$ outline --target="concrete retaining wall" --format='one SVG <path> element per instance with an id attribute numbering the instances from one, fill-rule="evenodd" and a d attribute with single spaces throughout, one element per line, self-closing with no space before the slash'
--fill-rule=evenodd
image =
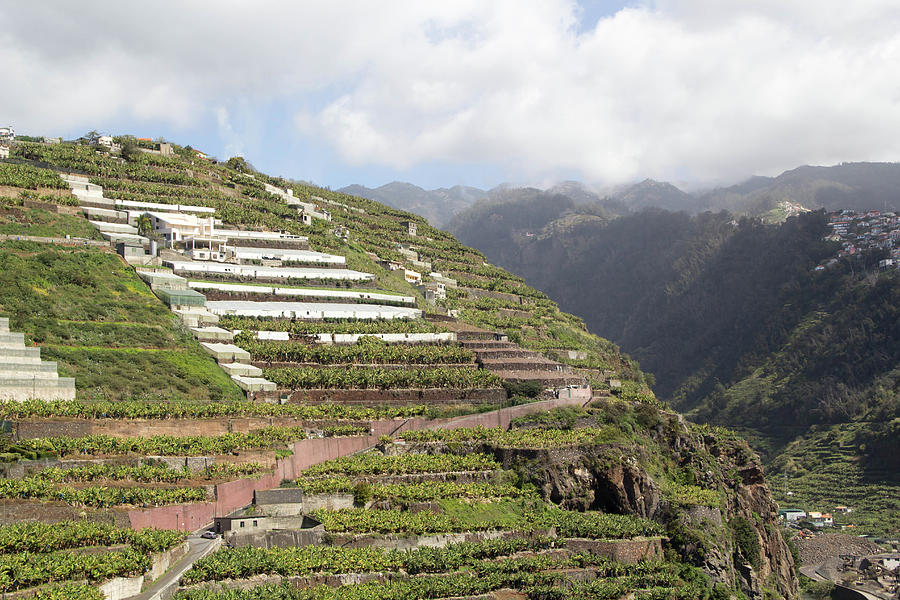
<path id="1" fill-rule="evenodd" d="M 98 587 L 107 600 L 123 600 L 140 593 L 144 580 L 143 576 L 129 578 L 119 577 L 109 580 Z"/>

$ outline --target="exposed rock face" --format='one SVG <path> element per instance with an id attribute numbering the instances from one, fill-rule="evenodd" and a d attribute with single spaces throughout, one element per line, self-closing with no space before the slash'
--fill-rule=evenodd
<path id="1" fill-rule="evenodd" d="M 654 445 L 609 445 L 553 450 L 507 450 L 499 452 L 506 466 L 524 465 L 521 471 L 538 484 L 546 498 L 566 508 L 632 514 L 666 523 L 669 536 L 668 549 L 706 571 L 713 581 L 742 591 L 752 598 L 797 598 L 798 588 L 793 572 L 793 558 L 776 524 L 777 506 L 766 484 L 758 458 L 743 441 L 685 425 L 677 415 L 661 413 L 662 419 L 649 433 Z M 688 470 L 695 475 L 695 486 L 723 492 L 720 506 L 694 506 L 673 502 L 665 492 L 666 474 L 673 469 Z"/>

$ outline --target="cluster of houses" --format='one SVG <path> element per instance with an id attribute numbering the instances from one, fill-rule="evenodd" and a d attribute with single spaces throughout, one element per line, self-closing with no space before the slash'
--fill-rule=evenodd
<path id="1" fill-rule="evenodd" d="M 900 216 L 893 212 L 874 210 L 859 212 L 852 210 L 844 210 L 839 212 L 831 213 L 829 226 L 833 232 L 825 239 L 841 243 L 842 247 L 837 256 L 839 258 L 853 256 L 865 251 L 878 249 L 887 250 L 891 255 L 879 262 L 880 269 L 900 268 Z M 833 259 L 828 263 L 818 265 L 815 270 L 822 271 L 837 259 Z"/>
<path id="2" fill-rule="evenodd" d="M 780 519 L 784 521 L 786 525 L 799 527 L 806 524 L 816 528 L 833 527 L 835 526 L 833 514 L 814 511 L 808 511 L 798 508 L 787 508 L 779 510 L 778 514 Z M 852 513 L 852 508 L 845 506 L 836 506 L 834 509 L 834 514 L 844 515 Z"/>

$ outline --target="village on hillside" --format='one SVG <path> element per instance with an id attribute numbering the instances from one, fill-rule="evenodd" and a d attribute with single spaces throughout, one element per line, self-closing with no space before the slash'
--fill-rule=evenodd
<path id="1" fill-rule="evenodd" d="M 837 259 L 855 256 L 864 251 L 881 250 L 887 251 L 890 255 L 879 261 L 879 269 L 900 268 L 900 217 L 893 212 L 874 210 L 859 212 L 850 209 L 829 213 L 829 226 L 833 232 L 825 239 L 840 243 L 842 247 L 835 258 L 817 266 L 815 270 L 820 271 L 835 263 Z"/>

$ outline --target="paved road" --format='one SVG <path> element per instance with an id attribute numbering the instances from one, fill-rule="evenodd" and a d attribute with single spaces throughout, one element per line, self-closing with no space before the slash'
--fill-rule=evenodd
<path id="1" fill-rule="evenodd" d="M 151 584 L 145 591 L 138 595 L 130 597 L 126 600 L 157 600 L 162 592 L 176 583 L 180 578 L 192 565 L 195 561 L 203 557 L 221 544 L 221 538 L 215 539 L 205 539 L 193 533 L 188 539 L 190 547 L 188 553 L 162 576 Z"/>

